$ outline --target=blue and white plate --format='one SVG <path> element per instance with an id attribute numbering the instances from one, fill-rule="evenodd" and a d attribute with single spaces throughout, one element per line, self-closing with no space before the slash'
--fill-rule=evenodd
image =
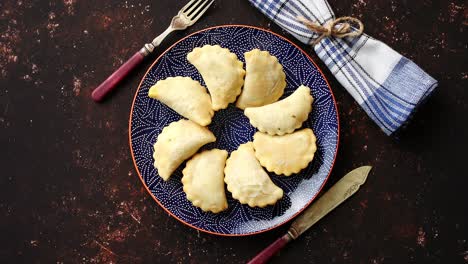
<path id="1" fill-rule="evenodd" d="M 130 146 L 135 166 L 143 183 L 154 199 L 170 214 L 185 224 L 205 232 L 221 235 L 250 235 L 266 231 L 279 226 L 296 216 L 312 202 L 325 183 L 331 171 L 337 152 L 339 133 L 338 113 L 332 92 L 325 78 L 309 56 L 294 44 L 285 38 L 266 30 L 248 26 L 221 26 L 202 30 L 182 39 L 171 47 L 156 60 L 146 73 L 135 96 L 130 116 Z M 318 149 L 313 160 L 309 166 L 298 174 L 288 177 L 270 174 L 273 182 L 283 189 L 285 195 L 276 205 L 263 208 L 251 208 L 233 199 L 227 190 L 229 209 L 219 214 L 207 213 L 192 205 L 183 191 L 181 181 L 183 165 L 165 183 L 159 176 L 153 165 L 153 145 L 164 127 L 183 117 L 158 101 L 147 97 L 149 88 L 159 80 L 174 76 L 190 76 L 204 85 L 202 77 L 195 68 L 186 59 L 187 54 L 195 48 L 207 44 L 217 44 L 234 52 L 244 62 L 244 53 L 256 48 L 268 51 L 277 58 L 284 68 L 287 78 L 287 85 L 283 98 L 289 95 L 302 84 L 310 87 L 314 99 L 312 112 L 303 126 L 313 129 L 316 135 Z M 240 144 L 251 141 L 256 130 L 251 125 L 240 109 L 231 105 L 226 109 L 216 112 L 209 129 L 215 134 L 217 141 L 203 147 L 203 149 L 220 148 L 231 152 L 237 149 Z"/>

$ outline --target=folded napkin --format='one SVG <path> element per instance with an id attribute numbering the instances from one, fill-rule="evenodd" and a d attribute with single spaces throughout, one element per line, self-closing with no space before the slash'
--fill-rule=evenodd
<path id="1" fill-rule="evenodd" d="M 437 81 L 430 76 L 413 62 L 395 51 L 385 44 L 365 34 L 355 37 L 347 37 L 343 38 L 325 37 L 314 46 L 316 53 L 327 66 L 336 78 L 387 135 L 392 134 L 406 122 L 414 110 L 434 89 L 437 85 Z M 297 19 L 303 17 L 311 21 L 324 25 L 328 22 L 336 19 L 334 14 L 327 0 L 248 0 L 259 10 L 280 26 L 305 44 L 315 44 L 314 42 L 319 36 Z"/>

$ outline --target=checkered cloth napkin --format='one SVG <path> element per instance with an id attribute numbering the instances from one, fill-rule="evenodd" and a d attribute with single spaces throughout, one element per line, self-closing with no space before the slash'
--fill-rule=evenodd
<path id="1" fill-rule="evenodd" d="M 392 134 L 406 122 L 414 110 L 434 89 L 439 83 L 413 62 L 395 51 L 385 44 L 363 33 L 358 37 L 351 38 L 347 37 L 343 38 L 326 37 L 314 46 L 316 53 L 327 66 L 336 78 L 387 135 Z M 313 32 L 296 18 L 302 17 L 323 25 L 336 18 L 327 0 L 249 0 L 255 7 L 288 32 L 305 44 L 312 44 L 319 35 Z"/>

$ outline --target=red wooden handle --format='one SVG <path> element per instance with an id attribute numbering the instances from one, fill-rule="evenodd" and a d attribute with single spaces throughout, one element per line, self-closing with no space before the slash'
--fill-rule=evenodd
<path id="1" fill-rule="evenodd" d="M 261 264 L 265 263 L 274 255 L 280 250 L 289 242 L 291 241 L 291 237 L 287 234 L 285 234 L 285 235 L 276 240 L 276 241 L 262 251 L 256 256 L 251 260 L 247 263 L 250 264 Z"/>
<path id="2" fill-rule="evenodd" d="M 101 101 L 108 93 L 114 89 L 121 80 L 125 77 L 138 65 L 144 60 L 144 56 L 141 52 L 136 52 L 133 56 L 122 65 L 111 75 L 92 92 L 92 99 L 97 102 Z"/>

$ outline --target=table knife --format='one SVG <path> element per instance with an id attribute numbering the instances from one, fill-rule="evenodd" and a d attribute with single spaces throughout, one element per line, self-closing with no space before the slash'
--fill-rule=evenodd
<path id="1" fill-rule="evenodd" d="M 348 173 L 333 186 L 306 210 L 294 221 L 286 234 L 278 239 L 247 263 L 250 264 L 257 264 L 266 263 L 270 258 L 287 244 L 297 238 L 322 218 L 355 193 L 357 192 L 361 185 L 365 182 L 372 167 L 370 166 L 362 166 Z"/>

